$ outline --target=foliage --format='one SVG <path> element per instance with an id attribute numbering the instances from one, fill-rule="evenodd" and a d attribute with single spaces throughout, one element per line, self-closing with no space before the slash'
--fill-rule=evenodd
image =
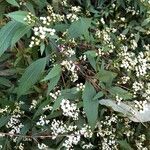
<path id="1" fill-rule="evenodd" d="M 150 0 L 44 0 L 0 0 L 0 104 L 0 149 L 5 150 L 13 149 L 22 150 L 38 149 L 47 150 L 64 149 L 71 150 L 86 149 L 117 150 L 128 149 L 146 150 L 150 149 L 150 133 L 149 129 L 150 113 L 150 13 Z"/>

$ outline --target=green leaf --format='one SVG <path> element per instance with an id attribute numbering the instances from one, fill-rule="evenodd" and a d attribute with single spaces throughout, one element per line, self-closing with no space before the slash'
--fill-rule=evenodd
<path id="1" fill-rule="evenodd" d="M 89 37 L 89 31 L 88 30 L 91 24 L 91 19 L 87 18 L 81 18 L 78 20 L 73 22 L 69 28 L 68 31 L 70 37 L 73 38 L 77 38 L 82 36 L 83 35 L 87 40 Z"/>
<path id="2" fill-rule="evenodd" d="M 0 76 L 11 76 L 15 74 L 16 73 L 16 69 L 8 69 L 4 70 L 1 70 L 0 72 Z"/>
<path id="3" fill-rule="evenodd" d="M 138 44 L 138 42 L 140 38 L 140 36 L 139 31 L 136 35 L 135 33 L 135 40 Z"/>
<path id="4" fill-rule="evenodd" d="M 2 116 L 0 119 L 0 129 L 2 127 L 9 121 L 10 117 L 11 116 Z"/>
<path id="5" fill-rule="evenodd" d="M 8 60 L 12 55 L 8 53 L 6 53 L 0 57 L 0 63 L 1 63 Z"/>
<path id="6" fill-rule="evenodd" d="M 4 2 L 0 2 L 0 19 L 2 22 L 6 8 L 8 5 L 8 3 L 6 3 L 3 1 Z"/>
<path id="7" fill-rule="evenodd" d="M 29 130 L 30 130 L 31 126 L 30 122 L 26 122 L 25 124 L 21 129 L 20 134 L 25 136 Z M 19 136 L 17 139 L 17 143 L 18 145 L 23 138 L 23 136 Z"/>
<path id="8" fill-rule="evenodd" d="M 47 105 L 50 104 L 50 99 L 49 99 L 45 101 L 40 104 L 40 105 L 34 114 L 33 119 L 34 119 L 40 115 L 44 113 L 42 112 L 46 111 L 42 109 Z"/>
<path id="9" fill-rule="evenodd" d="M 3 85 L 7 87 L 11 87 L 12 84 L 11 83 L 8 79 L 1 77 L 0 78 L 0 85 Z"/>
<path id="10" fill-rule="evenodd" d="M 63 98 L 61 97 L 63 96 L 59 96 L 55 101 L 53 107 L 51 114 L 60 107 L 60 103 L 61 103 Z"/>
<path id="11" fill-rule="evenodd" d="M 125 9 L 126 8 L 124 0 L 117 0 L 118 5 L 123 7 Z"/>
<path id="12" fill-rule="evenodd" d="M 100 98 L 104 95 L 102 92 L 98 92 L 94 97 L 93 100 L 96 100 Z"/>
<path id="13" fill-rule="evenodd" d="M 129 28 L 125 28 L 127 29 L 123 30 L 122 34 L 125 35 L 129 32 Z"/>
<path id="14" fill-rule="evenodd" d="M 45 45 L 43 41 L 40 45 L 40 50 L 42 56 L 43 54 L 45 49 Z"/>
<path id="15" fill-rule="evenodd" d="M 46 6 L 47 6 L 47 0 L 41 0 L 43 1 L 39 0 L 31 0 L 34 1 L 35 4 L 38 5 L 39 9 L 41 9 Z"/>
<path id="16" fill-rule="evenodd" d="M 0 150 L 11 150 L 12 148 L 10 141 L 8 138 L 2 137 L 3 141 L 0 141 L 0 144 L 3 145 L 2 149 Z"/>
<path id="17" fill-rule="evenodd" d="M 45 57 L 46 58 L 42 58 L 37 60 L 30 65 L 25 71 L 20 80 L 20 81 L 17 93 L 19 97 L 20 96 L 24 94 L 37 82 L 44 70 L 46 65 L 46 62 L 47 58 Z"/>
<path id="18" fill-rule="evenodd" d="M 16 0 L 6 0 L 8 3 L 14 6 L 19 7 L 18 1 L 17 3 Z"/>
<path id="19" fill-rule="evenodd" d="M 116 86 L 112 87 L 109 89 L 109 92 L 115 96 L 117 95 L 125 100 L 127 99 L 131 99 L 132 98 L 132 94 L 129 92 L 120 87 Z"/>
<path id="20" fill-rule="evenodd" d="M 56 64 L 50 71 L 46 77 L 41 81 L 44 81 L 49 80 L 59 75 L 60 75 L 61 71 L 61 66 L 58 64 Z"/>
<path id="21" fill-rule="evenodd" d="M 96 122 L 98 115 L 98 107 L 99 103 L 97 98 L 97 100 L 93 100 L 93 99 L 96 94 L 96 92 L 93 86 L 88 82 L 86 82 L 85 85 L 85 89 L 84 89 L 82 97 L 83 101 L 83 106 L 88 120 L 89 124 L 93 130 L 95 128 Z"/>
<path id="22" fill-rule="evenodd" d="M 66 99 L 73 100 L 77 99 L 78 90 L 77 92 L 76 88 L 72 88 L 70 89 L 61 90 L 61 94 L 55 101 L 55 103 L 54 103 L 52 112 L 59 108 L 60 104 L 62 100 L 62 99 Z"/>
<path id="23" fill-rule="evenodd" d="M 98 79 L 99 77 L 100 82 L 108 83 L 112 83 L 113 79 L 118 75 L 116 73 L 109 71 L 108 71 L 101 69 L 98 74 Z"/>
<path id="24" fill-rule="evenodd" d="M 92 67 L 96 70 L 96 60 L 95 62 L 96 52 L 94 51 L 89 51 L 85 52 L 85 53 Z"/>
<path id="25" fill-rule="evenodd" d="M 54 90 L 54 88 L 57 84 L 60 78 L 60 75 L 58 75 L 54 77 L 50 80 L 50 83 L 48 83 L 48 89 L 47 94 L 49 94 L 49 93 L 53 88 Z"/>
<path id="26" fill-rule="evenodd" d="M 61 24 L 56 24 L 54 27 L 54 29 L 58 32 L 65 32 L 69 27 L 69 25 L 68 24 L 60 23 Z"/>
<path id="27" fill-rule="evenodd" d="M 128 144 L 126 140 L 122 140 L 118 141 L 119 144 L 121 149 L 124 150 L 133 150 L 133 149 L 129 144 L 129 142 Z"/>
<path id="28" fill-rule="evenodd" d="M 90 55 L 92 57 L 96 57 L 97 56 L 95 51 L 90 50 L 92 51 L 87 51 L 83 54 Z"/>
<path id="29" fill-rule="evenodd" d="M 6 51 L 9 46 L 10 46 L 11 42 L 12 39 L 15 33 L 18 29 L 19 28 L 23 25 L 22 24 L 14 21 L 9 21 L 11 22 L 8 22 L 5 26 L 1 28 L 0 33 L 0 57 L 5 51 L 5 49 Z"/>
<path id="30" fill-rule="evenodd" d="M 28 31 L 32 28 L 29 26 L 24 26 L 24 25 L 20 27 L 15 33 L 12 39 L 11 43 L 12 47 L 18 40 L 19 42 L 19 39 L 23 37 L 27 32 L 28 34 Z"/>
<path id="31" fill-rule="evenodd" d="M 27 10 L 30 10 L 28 11 L 35 15 L 35 12 L 32 2 L 26 1 L 26 6 Z"/>
<path id="32" fill-rule="evenodd" d="M 67 99 L 72 100 L 78 99 L 79 94 L 80 95 L 78 91 L 77 91 L 75 87 L 74 88 L 61 90 L 61 95 L 62 97 Z"/>
<path id="33" fill-rule="evenodd" d="M 145 19 L 142 23 L 142 26 L 145 26 L 150 23 L 150 18 Z"/>
<path id="34" fill-rule="evenodd" d="M 6 15 L 8 17 L 9 17 L 14 20 L 18 22 L 20 22 L 24 24 L 28 24 L 24 19 L 28 14 L 28 12 L 26 11 L 16 11 L 12 12 Z"/>

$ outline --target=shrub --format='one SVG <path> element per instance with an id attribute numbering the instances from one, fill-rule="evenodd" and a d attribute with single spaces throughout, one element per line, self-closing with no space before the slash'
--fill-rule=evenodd
<path id="1" fill-rule="evenodd" d="M 38 149 L 46 150 L 51 149 L 95 149 L 108 150 L 125 149 L 130 150 L 134 149 L 143 150 L 148 150 L 150 147 L 150 134 L 149 130 L 150 112 L 150 37 L 150 0 L 136 0 L 55 0 L 51 1 L 45 0 L 1 0 L 0 5 L 1 28 L 0 31 L 0 92 L 0 149 L 17 149 L 21 150 Z"/>

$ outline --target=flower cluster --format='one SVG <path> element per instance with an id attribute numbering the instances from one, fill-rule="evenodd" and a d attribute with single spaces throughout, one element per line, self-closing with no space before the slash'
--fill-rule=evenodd
<path id="1" fill-rule="evenodd" d="M 149 150 L 149 141 L 148 137 L 149 125 L 146 120 L 150 121 L 149 113 L 150 93 L 150 48 L 149 39 L 150 31 L 149 26 L 150 22 L 149 1 L 143 0 L 137 1 L 127 0 L 123 1 L 114 0 L 100 1 L 66 0 L 37 1 L 17 0 L 13 5 L 18 6 L 18 10 L 8 16 L 14 20 L 9 23 L 14 23 L 9 30 L 9 24 L 0 31 L 0 42 L 6 46 L 1 46 L 2 52 L 4 51 L 17 39 L 15 46 L 5 53 L 0 58 L 0 89 L 1 87 L 0 96 L 3 101 L 0 101 L 0 120 L 1 124 L 0 145 L 0 149 L 17 149 L 21 150 L 26 149 L 65 149 L 69 150 L 78 149 L 92 149 L 111 150 L 124 149 L 126 145 L 132 149 L 145 150 Z M 16 19 L 19 13 L 27 14 L 21 25 Z M 126 103 L 134 110 L 131 117 L 124 108 Z M 12 11 L 16 8 L 8 9 L 1 11 Z M 139 114 L 138 119 L 135 119 L 137 113 Z M 11 5 L 11 1 L 7 2 Z"/>
<path id="2" fill-rule="evenodd" d="M 79 91 L 84 91 L 85 85 L 82 84 L 84 83 L 79 83 L 75 86 L 77 87 L 76 90 Z"/>
<path id="3" fill-rule="evenodd" d="M 143 52 L 140 52 L 137 58 L 137 65 L 135 67 L 136 75 L 137 77 L 141 76 L 145 76 L 146 75 L 149 68 L 148 61 L 149 60 L 145 58 L 147 57 L 145 57 Z"/>
<path id="4" fill-rule="evenodd" d="M 38 126 L 43 126 L 48 125 L 50 121 L 45 118 L 47 118 L 45 114 L 44 116 L 40 116 L 39 121 L 35 124 Z"/>
<path id="5" fill-rule="evenodd" d="M 149 67 L 149 60 L 146 56 L 146 53 L 148 52 L 141 52 L 137 55 L 139 56 L 134 55 L 136 54 L 130 51 L 128 51 L 128 47 L 126 46 L 122 46 L 122 52 L 118 54 L 121 56 L 122 60 L 122 62 L 120 66 L 123 68 L 127 69 L 127 71 L 135 71 L 136 73 L 136 75 L 137 77 L 144 76 L 148 73 Z"/>
<path id="6" fill-rule="evenodd" d="M 29 109 L 31 110 L 36 108 L 38 102 L 36 100 L 32 100 L 32 101 L 31 105 Z"/>
<path id="7" fill-rule="evenodd" d="M 110 35 L 111 32 L 115 32 L 117 31 L 113 28 L 114 29 L 109 28 L 105 28 L 107 29 L 101 30 L 97 29 L 96 32 L 95 36 L 99 39 L 103 41 L 102 46 L 99 50 L 98 53 L 100 56 L 104 54 L 103 53 L 105 53 L 105 52 L 109 54 L 110 53 L 112 53 L 115 48 L 115 46 L 112 41 L 112 39 Z M 101 52 L 102 51 L 102 54 Z"/>
<path id="8" fill-rule="evenodd" d="M 123 99 L 124 98 L 117 96 L 119 95 L 116 95 L 116 99 L 118 106 L 120 103 Z"/>
<path id="9" fill-rule="evenodd" d="M 74 82 L 78 80 L 77 68 L 75 63 L 74 62 L 70 60 L 71 61 L 65 60 L 63 60 L 61 64 L 64 68 L 65 69 L 66 69 L 71 72 L 71 81 Z"/>
<path id="10" fill-rule="evenodd" d="M 85 124 L 84 124 L 82 128 L 80 130 L 80 134 L 84 136 L 86 138 L 92 138 L 93 134 L 92 129 L 91 131 L 91 127 Z"/>
<path id="11" fill-rule="evenodd" d="M 127 70 L 127 71 L 131 71 L 135 69 L 134 68 L 137 63 L 137 59 L 135 59 L 135 53 L 131 52 L 128 52 L 128 47 L 126 46 L 122 46 L 121 49 L 122 50 L 120 54 L 119 52 L 119 56 L 121 56 L 121 60 L 122 60 L 120 67 L 121 67 Z"/>
<path id="12" fill-rule="evenodd" d="M 101 121 L 97 124 L 98 130 L 97 136 L 100 136 L 102 139 L 102 143 L 101 143 L 102 145 L 101 146 L 102 150 L 109 149 L 114 148 L 112 149 L 117 149 L 117 144 L 118 146 L 115 135 L 116 129 L 113 125 L 112 127 L 112 125 L 117 123 L 117 116 L 113 116 L 115 115 L 111 116 L 105 116 L 105 117 L 104 121 Z"/>
<path id="13" fill-rule="evenodd" d="M 0 114 L 5 114 L 3 113 L 9 112 L 9 107 L 7 106 L 4 107 L 6 108 L 0 108 Z"/>
<path id="14" fill-rule="evenodd" d="M 58 90 L 55 92 L 50 92 L 49 94 L 55 101 L 58 97 L 59 96 L 61 95 L 61 92 L 62 91 Z"/>
<path id="15" fill-rule="evenodd" d="M 132 88 L 134 89 L 134 94 L 135 94 L 140 91 L 144 88 L 144 83 L 141 81 L 137 82 L 136 80 L 133 84 Z"/>
<path id="16" fill-rule="evenodd" d="M 36 18 L 30 11 L 28 14 L 24 19 L 24 21 L 25 21 L 29 24 L 34 24 L 36 22 Z"/>
<path id="17" fill-rule="evenodd" d="M 85 149 L 93 149 L 94 147 L 94 145 L 90 143 L 86 144 L 83 142 L 82 148 Z"/>
<path id="18" fill-rule="evenodd" d="M 48 149 L 48 146 L 43 143 L 39 144 L 38 142 L 38 149 L 40 150 L 44 150 Z"/>
<path id="19" fill-rule="evenodd" d="M 43 24 L 47 24 L 47 22 L 49 26 L 49 22 L 50 23 L 60 22 L 64 20 L 64 15 L 63 14 L 59 14 L 55 13 L 52 6 L 50 5 L 48 5 L 47 8 L 49 15 L 48 14 L 47 18 L 43 17 L 41 19 L 43 22 Z"/>
<path id="20" fill-rule="evenodd" d="M 58 135 L 59 137 L 61 134 L 61 136 L 65 133 L 72 132 L 77 129 L 77 128 L 76 124 L 75 126 L 71 125 L 67 126 L 63 121 L 58 121 L 60 120 L 53 119 L 53 121 L 51 123 L 52 139 L 56 139 Z"/>
<path id="21" fill-rule="evenodd" d="M 63 115 L 66 116 L 73 118 L 75 120 L 77 120 L 78 119 L 79 109 L 78 109 L 76 104 L 72 103 L 68 100 L 67 99 L 63 99 L 60 105 L 62 106 L 60 106 L 63 112 Z"/>
<path id="22" fill-rule="evenodd" d="M 148 148 L 144 146 L 144 142 L 146 141 L 146 137 L 143 133 L 142 135 L 138 136 L 138 140 L 135 141 L 136 143 L 137 150 L 148 150 Z"/>
<path id="23" fill-rule="evenodd" d="M 143 94 L 143 96 L 148 102 L 150 99 L 150 83 L 148 81 L 147 86 L 146 88 L 145 86 L 145 90 Z"/>
<path id="24" fill-rule="evenodd" d="M 71 56 L 75 55 L 75 51 L 70 47 L 65 47 L 65 45 L 59 45 L 58 48 L 59 46 L 60 51 L 62 54 L 63 55 L 69 57 L 73 57 Z"/>
<path id="25" fill-rule="evenodd" d="M 143 112 L 147 109 L 147 101 L 146 100 L 144 101 L 139 101 L 135 100 L 134 103 L 135 103 L 135 107 L 138 111 Z"/>
<path id="26" fill-rule="evenodd" d="M 6 123 L 6 127 L 11 131 L 8 132 L 12 135 L 10 136 L 13 136 L 13 134 L 19 134 L 21 130 L 22 126 L 23 128 L 24 126 L 22 123 L 21 118 L 24 113 L 25 112 L 21 110 L 20 107 L 22 105 L 21 101 L 20 103 L 15 103 L 15 108 L 11 114 L 11 116 L 7 124 Z M 15 141 L 16 139 L 17 138 L 12 139 Z"/>
<path id="27" fill-rule="evenodd" d="M 118 80 L 118 84 L 127 84 L 130 79 L 130 77 L 128 76 L 124 76 L 122 77 L 121 78 L 119 82 Z"/>
<path id="28" fill-rule="evenodd" d="M 68 139 L 64 141 L 66 142 L 63 143 L 63 145 L 67 150 L 69 150 L 74 147 L 73 146 L 73 145 L 77 145 L 80 141 L 81 137 L 79 132 L 75 132 L 72 134 L 67 136 Z"/>
<path id="29" fill-rule="evenodd" d="M 79 6 L 72 6 L 69 13 L 66 15 L 66 18 L 72 22 L 77 21 L 79 19 L 78 15 L 81 11 L 81 7 Z"/>
<path id="30" fill-rule="evenodd" d="M 55 29 L 45 27 L 44 25 L 44 27 L 42 26 L 38 27 L 34 27 L 33 32 L 34 30 L 34 37 L 33 35 L 31 39 L 33 40 L 30 42 L 30 43 L 29 47 L 33 47 L 35 45 L 40 45 L 40 42 L 46 38 L 46 37 L 53 36 L 55 33 Z"/>
<path id="31" fill-rule="evenodd" d="M 65 124 L 64 125 L 63 121 L 56 120 L 54 119 L 51 124 L 52 135 L 53 135 L 52 139 L 56 139 L 56 138 L 59 134 L 63 134 L 68 131 L 67 130 L 66 128 L 67 128 Z"/>

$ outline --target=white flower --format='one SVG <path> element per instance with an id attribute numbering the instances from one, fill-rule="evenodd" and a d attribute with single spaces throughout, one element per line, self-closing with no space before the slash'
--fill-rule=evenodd
<path id="1" fill-rule="evenodd" d="M 66 99 L 63 99 L 60 105 L 61 105 L 61 108 L 63 112 L 63 115 L 66 116 L 73 118 L 75 120 L 79 119 L 78 118 L 79 109 L 78 109 L 76 104 L 72 103 L 70 103 L 70 101 Z"/>
<path id="2" fill-rule="evenodd" d="M 41 144 L 38 143 L 38 148 L 41 150 L 48 150 L 48 146 L 43 143 Z"/>
<path id="3" fill-rule="evenodd" d="M 11 115 L 10 119 L 6 125 L 7 128 L 10 129 L 9 133 L 14 134 L 16 133 L 19 134 L 21 129 L 24 125 L 22 124 L 20 118 L 21 120 L 21 115 L 24 114 L 24 113 L 25 112 L 20 110 L 20 105 L 22 105 L 22 103 L 15 103 L 15 108 L 12 113 L 12 117 Z"/>
<path id="4" fill-rule="evenodd" d="M 84 83 L 80 83 L 75 86 L 77 87 L 76 90 L 79 91 L 84 91 L 85 85 L 82 84 Z"/>
<path id="5" fill-rule="evenodd" d="M 63 144 L 64 148 L 65 146 L 67 150 L 68 150 L 74 146 L 72 145 L 77 145 L 80 141 L 81 137 L 79 132 L 74 132 L 73 134 L 66 136 L 69 138 L 66 140 L 65 141 Z"/>
<path id="6" fill-rule="evenodd" d="M 65 60 L 63 60 L 61 64 L 63 66 L 69 71 L 72 73 L 71 76 L 71 81 L 75 82 L 76 80 L 77 82 L 78 78 L 76 66 L 73 62 L 74 61 L 69 60 L 71 61 Z"/>
<path id="7" fill-rule="evenodd" d="M 84 136 L 86 138 L 92 138 L 93 134 L 93 133 L 90 126 L 89 126 L 85 124 L 80 130 L 80 134 Z"/>
<path id="8" fill-rule="evenodd" d="M 81 7 L 79 6 L 73 6 L 72 8 L 71 6 L 71 11 L 73 12 L 77 12 L 76 13 L 81 11 Z"/>
<path id="9" fill-rule="evenodd" d="M 77 15 L 72 13 L 68 13 L 70 14 L 66 14 L 68 15 L 66 16 L 68 20 L 70 20 L 72 22 L 77 21 L 79 19 Z"/>
<path id="10" fill-rule="evenodd" d="M 36 108 L 37 104 L 37 100 L 32 100 L 31 106 L 30 106 L 29 110 L 34 109 Z"/>
<path id="11" fill-rule="evenodd" d="M 53 93 L 54 92 L 50 92 L 49 94 L 55 101 L 58 97 L 59 96 L 61 95 L 61 92 L 62 91 L 58 90 L 57 91 Z"/>
<path id="12" fill-rule="evenodd" d="M 50 121 L 46 119 L 46 115 L 42 116 L 40 116 L 39 120 L 36 124 L 36 125 L 41 126 L 48 125 Z"/>
<path id="13" fill-rule="evenodd" d="M 116 95 L 116 100 L 118 105 L 120 105 L 120 103 L 123 99 L 124 98 L 118 97 L 120 96 Z"/>
<path id="14" fill-rule="evenodd" d="M 62 122 L 64 121 L 61 121 L 53 119 L 52 123 L 51 124 L 52 135 L 53 135 L 52 139 L 56 139 L 56 138 L 59 134 L 63 134 L 63 133 L 67 132 L 67 126 Z"/>
<path id="15" fill-rule="evenodd" d="M 29 47 L 33 47 L 35 45 L 39 45 L 41 41 L 45 39 L 48 35 L 53 36 L 55 33 L 56 32 L 55 29 L 49 28 L 48 28 L 45 26 L 38 26 L 40 27 L 35 27 L 33 28 L 34 34 L 36 36 L 32 36 L 31 39 L 32 39 L 30 43 Z"/>
<path id="16" fill-rule="evenodd" d="M 144 87 L 144 83 L 142 81 L 136 82 L 138 81 L 135 81 L 132 86 L 132 87 L 134 90 L 135 95 L 137 92 L 138 91 L 142 90 Z"/>
<path id="17" fill-rule="evenodd" d="M 105 24 L 104 18 L 101 18 L 101 23 L 104 24 Z"/>
<path id="18" fill-rule="evenodd" d="M 81 147 L 84 149 L 91 149 L 95 146 L 93 144 L 89 143 L 87 144 L 85 144 Z"/>

